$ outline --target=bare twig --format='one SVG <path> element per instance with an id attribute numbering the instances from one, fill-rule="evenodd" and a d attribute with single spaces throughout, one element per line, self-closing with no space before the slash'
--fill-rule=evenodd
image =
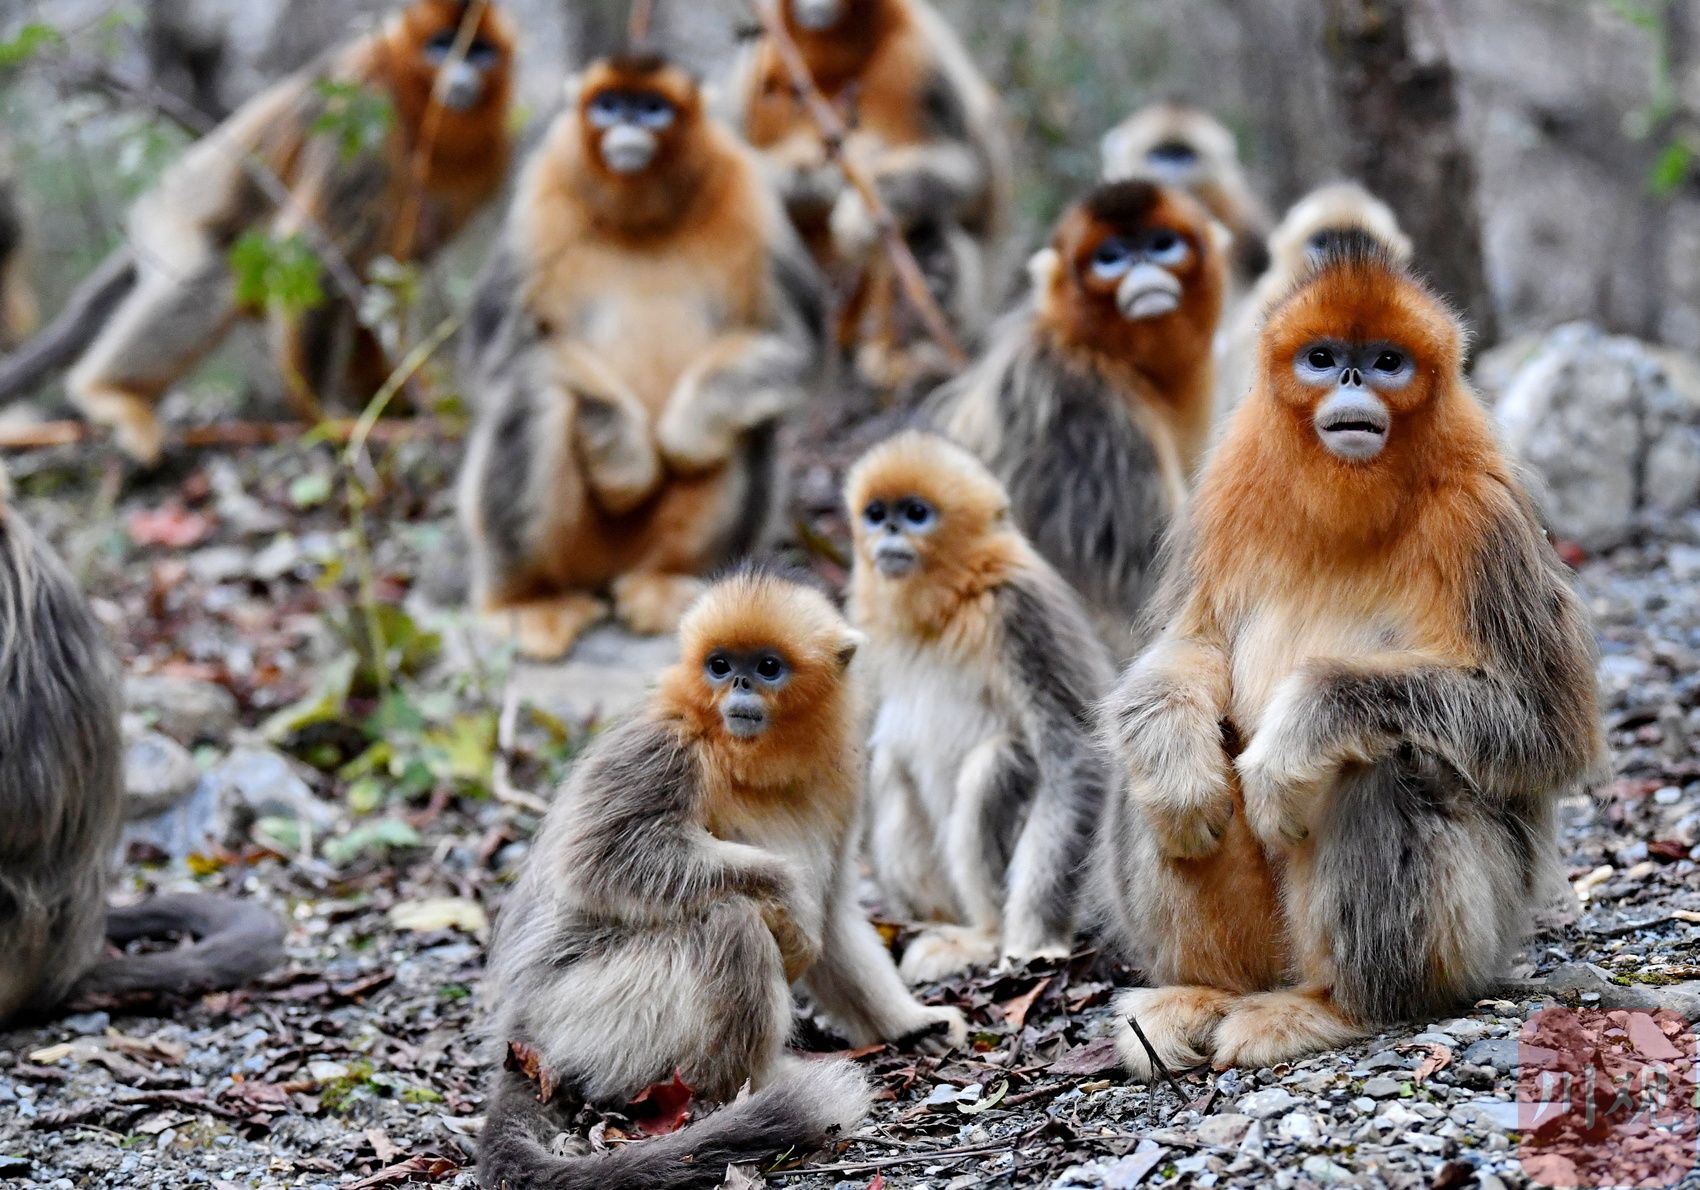
<path id="1" fill-rule="evenodd" d="M 822 136 L 828 159 L 835 162 L 867 207 L 905 295 L 934 341 L 941 347 L 955 368 L 967 365 L 968 356 L 933 295 L 922 270 L 903 235 L 902 230 L 865 169 L 844 151 L 851 133 L 842 116 L 820 91 L 802 54 L 770 0 L 751 0 L 752 6 L 792 82 L 794 92 L 803 103 Z"/>
<path id="2" fill-rule="evenodd" d="M 449 55 L 437 73 L 438 85 L 433 87 L 421 125 L 420 134 L 411 158 L 410 167 L 413 184 L 409 191 L 390 247 L 411 259 L 417 246 L 414 242 L 423 209 L 424 196 L 428 188 L 431 159 L 446 111 L 439 88 L 455 67 L 465 60 L 488 5 L 488 0 L 473 0 L 464 10 Z"/>
<path id="3" fill-rule="evenodd" d="M 418 438 L 459 436 L 460 428 L 430 418 L 398 419 L 374 423 L 362 429 L 358 418 L 339 418 L 316 423 L 296 421 L 264 422 L 236 421 L 186 428 L 171 438 L 172 445 L 189 448 L 261 446 L 310 437 L 316 441 L 347 443 L 358 433 L 366 440 L 392 442 Z M 19 451 L 73 445 L 98 437 L 101 429 L 78 420 L 60 420 L 0 429 L 0 450 Z"/>
<path id="4" fill-rule="evenodd" d="M 635 47 L 646 42 L 650 34 L 656 7 L 656 0 L 633 0 L 629 14 L 627 35 L 629 44 Z"/>
<path id="5" fill-rule="evenodd" d="M 1180 1103 L 1184 1104 L 1189 1101 L 1172 1073 L 1157 1053 L 1135 1017 L 1129 1013 L 1124 1018 L 1146 1052 L 1153 1066 Z"/>

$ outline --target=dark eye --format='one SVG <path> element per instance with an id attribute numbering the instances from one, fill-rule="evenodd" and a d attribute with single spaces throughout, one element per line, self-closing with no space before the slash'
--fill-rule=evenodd
<path id="1" fill-rule="evenodd" d="M 1116 237 L 1101 242 L 1094 251 L 1091 260 L 1091 268 L 1095 274 L 1105 277 L 1113 276 L 1126 271 L 1132 261 L 1132 253 L 1128 244 Z"/>
<path id="2" fill-rule="evenodd" d="M 443 30 L 433 35 L 426 43 L 426 50 L 437 53 L 445 53 L 451 49 L 456 38 L 456 32 L 452 30 Z"/>
<path id="3" fill-rule="evenodd" d="M 1401 353 L 1389 350 L 1381 352 L 1377 357 L 1374 363 L 1374 369 L 1379 372 L 1390 373 L 1395 373 L 1403 369 L 1406 362 L 1405 358 Z"/>
<path id="4" fill-rule="evenodd" d="M 723 679 L 730 675 L 732 671 L 732 666 L 729 660 L 724 656 L 716 655 L 709 658 L 706 664 L 707 671 L 712 677 Z"/>
<path id="5" fill-rule="evenodd" d="M 770 655 L 762 658 L 757 664 L 757 674 L 762 678 L 770 681 L 779 678 L 784 671 L 784 664 L 776 657 Z"/>
<path id="6" fill-rule="evenodd" d="M 864 511 L 864 519 L 871 525 L 877 526 L 883 523 L 887 515 L 887 509 L 883 503 L 876 501 L 867 505 Z"/>
<path id="7" fill-rule="evenodd" d="M 905 520 L 914 525 L 923 525 L 929 522 L 933 515 L 933 509 L 923 501 L 908 501 L 902 509 Z"/>
<path id="8" fill-rule="evenodd" d="M 1175 265 L 1184 260 L 1187 254 L 1187 243 L 1174 231 L 1163 229 L 1152 233 L 1146 241 L 1145 252 L 1149 259 L 1160 265 Z"/>
<path id="9" fill-rule="evenodd" d="M 1321 370 L 1332 369 L 1335 365 L 1335 355 L 1330 349 L 1320 347 L 1311 349 L 1306 356 L 1306 363 L 1314 369 Z"/>
<path id="10" fill-rule="evenodd" d="M 617 97 L 611 94 L 603 94 L 593 98 L 588 105 L 587 112 L 591 122 L 598 127 L 606 127 L 618 122 L 623 114 L 623 105 Z"/>

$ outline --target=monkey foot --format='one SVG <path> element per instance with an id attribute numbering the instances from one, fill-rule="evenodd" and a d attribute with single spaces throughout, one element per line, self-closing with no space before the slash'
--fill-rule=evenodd
<path id="1" fill-rule="evenodd" d="M 663 635 L 675 631 L 684 612 L 705 588 L 704 581 L 693 576 L 666 574 L 629 574 L 615 581 L 612 588 L 617 616 L 634 632 L 643 635 Z"/>
<path id="2" fill-rule="evenodd" d="M 1118 1052 L 1132 1078 L 1149 1081 L 1160 1074 L 1152 1054 L 1171 1072 L 1202 1065 L 1215 1047 L 1214 1036 L 1220 1022 L 1239 998 L 1233 993 L 1210 987 L 1181 985 L 1165 987 L 1133 989 L 1122 994 L 1115 1003 L 1116 1022 L 1114 1035 Z M 1143 1043 L 1129 1022 L 1136 1020 L 1145 1037 Z"/>
<path id="3" fill-rule="evenodd" d="M 608 604 L 604 601 L 588 594 L 574 593 L 552 600 L 493 610 L 489 617 L 491 627 L 512 637 L 523 655 L 536 660 L 553 660 L 563 657 L 586 630 L 608 614 Z"/>
<path id="4" fill-rule="evenodd" d="M 1214 1060 L 1219 1070 L 1231 1067 L 1262 1068 L 1293 1060 L 1321 1050 L 1338 1048 L 1360 1038 L 1364 1031 L 1345 1018 L 1324 992 L 1317 990 L 1291 990 L 1241 997 L 1216 1028 Z"/>
<path id="5" fill-rule="evenodd" d="M 910 984 L 926 984 L 935 982 L 973 966 L 989 966 L 997 960 L 999 952 L 998 937 L 985 931 L 961 926 L 937 926 L 929 929 L 913 940 L 905 951 L 900 967 L 901 976 Z"/>
<path id="6" fill-rule="evenodd" d="M 159 462 L 163 452 L 163 434 L 150 402 L 132 394 L 115 390 L 101 390 L 79 394 L 78 401 L 94 422 L 111 427 L 117 445 L 125 454 L 143 466 L 152 467 Z"/>

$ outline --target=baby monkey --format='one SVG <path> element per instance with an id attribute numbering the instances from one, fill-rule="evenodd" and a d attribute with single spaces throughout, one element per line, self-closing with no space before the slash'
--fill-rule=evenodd
<path id="1" fill-rule="evenodd" d="M 1114 680 L 1112 662 L 1074 591 L 1035 551 L 1011 520 L 1009 496 L 991 473 L 965 450 L 935 435 L 909 431 L 873 449 L 851 470 L 846 497 L 857 543 L 851 598 L 855 623 L 869 637 L 865 657 L 878 705 L 871 741 L 871 861 L 883 896 L 893 911 L 942 923 L 910 945 L 901 969 L 912 982 L 930 982 L 971 963 L 1068 955 L 1075 931 L 1076 881 L 1108 784 L 1107 765 L 1093 738 L 1093 706 Z"/>
<path id="2" fill-rule="evenodd" d="M 815 1146 L 864 1117 L 869 1097 L 860 1074 L 845 1061 L 807 1061 L 784 1052 L 792 1023 L 791 985 L 796 982 L 856 1045 L 886 1041 L 959 1046 L 967 1030 L 960 1012 L 919 1004 L 904 986 L 883 944 L 857 904 L 855 848 L 862 768 L 848 665 L 861 639 L 822 595 L 803 585 L 751 570 L 716 583 L 689 610 L 681 626 L 682 656 L 644 710 L 594 743 L 551 808 L 529 865 L 498 921 L 488 981 L 496 1046 L 520 1042 L 536 1049 L 566 1111 L 586 1102 L 621 1106 L 676 1073 L 706 1101 L 731 1101 L 747 1082 L 754 1092 L 680 1132 L 594 1156 L 562 1159 L 549 1149 L 561 1120 L 526 1077 L 503 1066 L 495 1074 L 480 1155 L 480 1178 L 489 1187 L 674 1187 L 719 1185 L 727 1164 Z"/>

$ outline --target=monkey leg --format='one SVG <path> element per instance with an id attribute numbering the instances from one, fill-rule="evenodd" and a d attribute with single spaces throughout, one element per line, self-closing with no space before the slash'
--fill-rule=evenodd
<path id="1" fill-rule="evenodd" d="M 1345 1013 L 1326 987 L 1309 985 L 1299 988 L 1252 995 L 1238 999 L 1215 1027 L 1213 1039 L 1213 1059 L 1218 1068 L 1236 1067 L 1261 1068 L 1350 1043 L 1369 1032 Z"/>
<path id="2" fill-rule="evenodd" d="M 625 575 L 614 581 L 611 587 L 616 615 L 632 631 L 641 635 L 663 635 L 674 631 L 687 608 L 706 588 L 706 582 L 698 576 L 672 573 L 639 572 Z"/>
<path id="3" fill-rule="evenodd" d="M 590 593 L 571 591 L 557 596 L 504 607 L 489 614 L 488 619 L 492 628 L 511 637 L 523 655 L 536 660 L 553 660 L 565 656 L 583 633 L 608 615 L 610 605 Z"/>
<path id="4" fill-rule="evenodd" d="M 908 944 L 898 968 L 905 982 L 916 986 L 934 983 L 964 970 L 992 965 L 999 957 L 999 936 L 997 928 L 940 924 L 929 927 Z"/>
<path id="5" fill-rule="evenodd" d="M 809 363 L 805 350 L 776 334 L 741 332 L 722 337 L 703 352 L 680 379 L 658 421 L 655 436 L 670 466 L 687 473 L 719 467 L 733 458 L 740 438 L 758 427 L 777 420 L 803 403 L 802 377 Z"/>
<path id="6" fill-rule="evenodd" d="M 158 462 L 163 440 L 153 409 L 158 397 L 219 343 L 236 317 L 233 284 L 222 256 L 166 272 L 161 264 L 147 267 L 66 379 L 71 398 L 93 422 L 112 428 L 121 449 L 142 463 Z"/>
<path id="7" fill-rule="evenodd" d="M 593 499 L 611 515 L 621 515 L 636 508 L 653 495 L 663 476 L 662 462 L 655 445 L 650 414 L 641 401 L 609 367 L 582 345 L 567 342 L 551 349 L 552 385 L 559 401 L 572 404 L 574 448 Z"/>

